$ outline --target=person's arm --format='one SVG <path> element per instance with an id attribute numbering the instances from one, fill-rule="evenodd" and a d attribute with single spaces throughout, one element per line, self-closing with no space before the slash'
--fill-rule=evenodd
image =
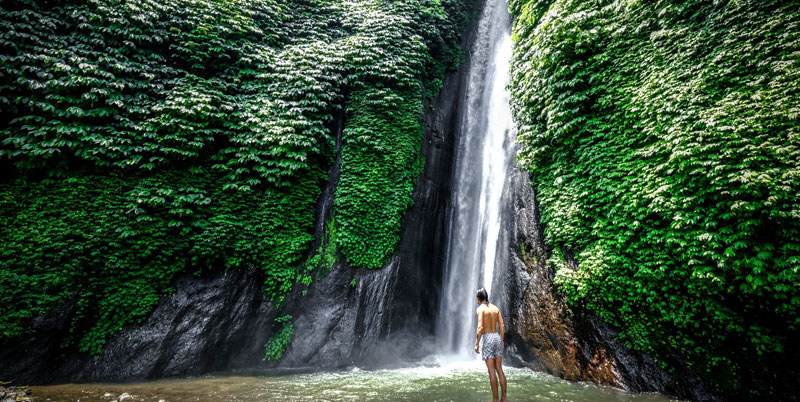
<path id="1" fill-rule="evenodd" d="M 498 314 L 500 329 L 499 333 L 501 341 L 501 343 L 504 347 L 504 333 L 505 331 L 504 324 L 502 316 L 502 315 L 498 310 Z"/>
<path id="2" fill-rule="evenodd" d="M 476 353 L 480 353 L 479 350 L 479 342 L 481 338 L 484 326 L 483 319 L 483 309 L 479 308 L 477 312 L 478 318 L 477 335 L 475 344 L 474 349 Z"/>

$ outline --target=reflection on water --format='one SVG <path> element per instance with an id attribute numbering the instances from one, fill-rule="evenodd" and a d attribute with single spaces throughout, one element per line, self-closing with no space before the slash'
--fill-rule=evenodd
<path id="1" fill-rule="evenodd" d="M 339 372 L 296 374 L 263 373 L 246 375 L 220 375 L 127 384 L 70 384 L 32 387 L 34 401 L 113 401 L 125 392 L 132 397 L 126 401 L 162 401 L 172 402 L 195 401 L 401 401 L 413 402 L 444 401 L 462 402 L 491 400 L 488 378 L 482 362 L 474 361 L 431 366 L 422 366 L 400 369 L 365 371 L 357 369 Z M 524 369 L 506 368 L 509 387 L 508 400 L 512 402 L 530 401 L 589 402 L 614 401 L 647 402 L 667 402 L 669 398 L 656 394 L 634 394 L 611 388 L 582 383 L 571 383 L 552 376 Z"/>

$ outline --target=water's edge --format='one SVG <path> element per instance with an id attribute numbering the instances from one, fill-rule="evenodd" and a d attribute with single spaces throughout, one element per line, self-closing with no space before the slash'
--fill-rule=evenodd
<path id="1" fill-rule="evenodd" d="M 130 400 L 184 402 L 201 400 L 235 400 L 245 402 L 278 401 L 332 401 L 455 402 L 488 401 L 491 396 L 485 370 L 481 362 L 476 362 L 427 366 L 421 365 L 400 369 L 364 370 L 355 368 L 347 371 L 302 373 L 278 373 L 270 372 L 216 375 L 141 383 L 119 384 L 66 384 L 51 386 L 33 387 L 32 391 L 36 401 L 63 401 L 67 400 L 102 401 L 128 399 L 121 395 L 128 394 Z M 570 402 L 669 402 L 664 395 L 628 393 L 614 388 L 565 381 L 552 376 L 523 369 L 507 368 L 509 399 L 519 402 L 563 401 Z"/>

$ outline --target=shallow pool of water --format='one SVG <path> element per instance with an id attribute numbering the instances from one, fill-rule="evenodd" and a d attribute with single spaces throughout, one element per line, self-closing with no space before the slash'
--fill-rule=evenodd
<path id="1" fill-rule="evenodd" d="M 33 401 L 114 401 L 124 392 L 132 397 L 126 401 L 178 402 L 191 401 L 387 401 L 417 402 L 444 401 L 463 402 L 492 400 L 485 366 L 479 361 L 428 366 L 419 366 L 399 369 L 369 370 L 352 369 L 348 371 L 293 374 L 270 372 L 251 374 L 227 374 L 126 384 L 68 384 L 32 387 Z M 674 400 L 660 394 L 638 394 L 585 383 L 572 383 L 549 375 L 518 368 L 505 368 L 509 388 L 508 401 L 513 402 L 531 401 L 586 402 L 626 401 L 635 402 L 664 402 Z"/>

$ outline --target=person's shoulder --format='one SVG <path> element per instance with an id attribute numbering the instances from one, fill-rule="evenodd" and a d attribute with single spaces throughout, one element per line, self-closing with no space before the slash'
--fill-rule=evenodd
<path id="1" fill-rule="evenodd" d="M 481 304 L 476 308 L 476 312 L 479 313 L 485 308 L 485 305 L 484 304 Z"/>
<path id="2" fill-rule="evenodd" d="M 499 308 L 495 305 L 490 303 L 488 307 L 493 311 L 498 311 L 499 313 Z"/>

